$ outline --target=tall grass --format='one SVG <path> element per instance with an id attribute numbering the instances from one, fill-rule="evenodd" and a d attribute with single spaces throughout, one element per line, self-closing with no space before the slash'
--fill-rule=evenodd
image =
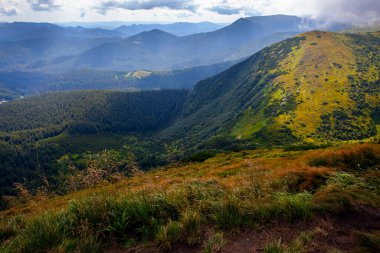
<path id="1" fill-rule="evenodd" d="M 185 243 L 192 246 L 203 244 L 204 252 L 214 252 L 221 248 L 225 241 L 223 233 L 267 224 L 273 221 L 290 222 L 309 219 L 319 212 L 339 212 L 360 204 L 380 206 L 380 200 L 377 192 L 379 181 L 368 179 L 377 171 L 366 166 L 366 170 L 345 171 L 331 172 L 304 165 L 300 173 L 291 173 L 285 178 L 278 171 L 284 168 L 270 170 L 249 162 L 244 163 L 238 160 L 242 167 L 240 172 L 230 177 L 220 178 L 215 172 L 215 177 L 201 178 L 193 177 L 189 180 L 177 180 L 162 191 L 163 187 L 159 183 L 151 185 L 149 190 L 124 192 L 110 196 L 108 191 L 98 191 L 96 195 L 88 195 L 72 201 L 60 211 L 48 212 L 29 219 L 20 221 L 0 231 L 0 238 L 4 242 L 0 252 L 97 252 L 113 244 L 128 245 L 143 242 L 153 242 L 164 251 L 171 250 L 176 243 Z M 275 242 L 266 248 L 266 252 L 285 252 L 289 247 Z M 302 191 L 303 187 L 298 187 L 300 178 L 312 186 L 310 191 Z M 359 157 L 371 157 L 369 151 L 358 149 Z M 220 231 L 208 235 L 205 231 L 211 227 Z M 306 239 L 299 238 L 299 245 L 307 245 Z M 323 182 L 317 181 L 323 177 Z M 192 173 L 199 173 L 196 169 Z M 144 175 L 143 180 L 148 179 Z"/>

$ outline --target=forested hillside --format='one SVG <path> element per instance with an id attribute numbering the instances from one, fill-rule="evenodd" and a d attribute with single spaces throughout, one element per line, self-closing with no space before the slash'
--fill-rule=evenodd
<path id="1" fill-rule="evenodd" d="M 0 72 L 0 101 L 3 99 L 7 101 L 23 96 L 29 96 L 53 91 L 82 90 L 136 90 L 159 89 L 180 89 L 184 88 L 189 89 L 193 88 L 200 80 L 213 76 L 225 70 L 234 64 L 234 61 L 206 66 L 195 67 L 178 70 L 156 71 L 146 71 L 142 70 L 136 71 L 106 71 L 87 69 L 68 71 L 70 72 L 52 74 L 37 72 Z"/>
<path id="2" fill-rule="evenodd" d="M 95 132 L 110 131 L 114 132 L 139 131 L 147 131 L 157 129 L 167 125 L 181 110 L 187 91 L 183 90 L 163 90 L 161 91 L 127 92 L 92 91 L 54 93 L 36 96 L 31 98 L 16 100 L 9 103 L 5 104 L 0 107 L 0 131 L 8 132 L 55 127 L 59 126 L 63 128 L 76 128 L 80 132 Z"/>
<path id="3" fill-rule="evenodd" d="M 144 143 L 149 133 L 168 126 L 181 111 L 187 94 L 186 90 L 164 90 L 160 91 L 129 92 L 95 91 L 67 92 L 47 94 L 10 102 L 0 105 L 0 195 L 14 194 L 13 183 L 26 181 L 39 185 L 43 177 L 56 176 L 59 171 L 57 160 L 63 155 L 87 152 L 99 152 L 105 149 L 130 147 L 132 154 L 142 163 L 146 162 L 148 167 L 162 159 L 159 155 L 152 157 L 161 147 L 152 147 Z M 139 133 L 144 133 L 144 137 L 139 137 Z M 150 150 L 152 154 L 147 154 L 145 150 Z M 129 152 L 124 155 L 129 156 Z"/>

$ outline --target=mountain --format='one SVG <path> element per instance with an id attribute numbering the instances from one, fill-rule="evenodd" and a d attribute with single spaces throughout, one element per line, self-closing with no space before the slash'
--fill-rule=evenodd
<path id="1" fill-rule="evenodd" d="M 85 29 L 81 27 L 61 27 L 56 25 L 45 23 L 2 23 L 0 27 L 0 69 L 17 71 L 25 69 L 31 69 L 40 68 L 47 65 L 51 61 L 61 61 L 69 56 L 79 54 L 84 51 L 107 42 L 115 42 L 124 36 L 118 32 L 101 29 Z"/>
<path id="2" fill-rule="evenodd" d="M 236 56 L 245 57 L 251 55 L 264 47 L 304 31 L 305 23 L 304 19 L 293 16 L 276 15 L 278 16 L 268 16 L 257 18 L 242 18 L 230 25 L 215 31 L 206 33 L 200 33 L 182 37 L 178 37 L 157 29 L 142 33 L 120 41 L 112 43 L 106 43 L 63 61 L 56 65 L 52 64 L 50 68 L 60 69 L 64 68 L 68 69 L 73 68 L 93 68 L 113 70 L 128 70 L 130 71 L 142 69 L 154 70 L 177 69 L 194 66 L 208 65 L 236 59 Z"/>
<path id="3" fill-rule="evenodd" d="M 217 135 L 228 136 L 237 140 L 245 140 L 251 143 L 272 144 L 282 144 L 303 141 L 349 140 L 368 138 L 377 134 L 376 124 L 380 124 L 380 33 L 352 34 L 343 34 L 315 31 L 306 33 L 273 45 L 257 53 L 245 61 L 214 77 L 202 81 L 196 85 L 186 103 L 182 114 L 172 126 L 163 131 L 162 135 L 174 139 L 179 138 L 190 146 Z"/>
<path id="4" fill-rule="evenodd" d="M 77 27 L 63 27 L 56 25 L 48 23 L 39 23 L 17 22 L 12 23 L 0 23 L 0 41 L 23 41 L 49 37 L 53 38 L 56 37 L 69 37 L 92 38 L 107 38 L 122 37 L 122 34 L 116 31 L 98 28 L 86 29 L 79 26 Z"/>
<path id="5" fill-rule="evenodd" d="M 195 23 L 179 22 L 180 23 L 166 24 L 143 24 L 123 25 L 114 29 L 116 31 L 122 33 L 128 36 L 133 36 L 139 33 L 157 29 L 173 34 L 177 36 L 184 36 L 199 33 L 211 32 L 221 28 L 223 25 L 206 22 Z"/>
<path id="6" fill-rule="evenodd" d="M 380 94 L 379 67 L 380 33 L 348 34 L 315 31 L 299 35 L 268 47 L 255 54 L 246 60 L 213 77 L 201 81 L 191 91 L 175 122 L 156 135 L 162 141 L 178 140 L 189 146 L 195 144 L 194 149 L 214 136 L 225 136 L 234 140 L 266 145 L 314 141 L 319 142 L 327 140 L 351 140 L 364 139 L 377 134 L 380 122 Z M 17 120 L 7 119 L 7 115 L 17 115 L 19 110 L 27 114 L 18 118 L 27 120 L 29 115 L 45 114 L 37 109 L 45 107 L 36 105 L 44 102 L 40 98 L 35 106 L 14 107 L 12 113 L 5 108 L 12 108 L 13 103 L 1 105 L 0 110 L 4 110 L 1 123 L 5 125 L 18 125 Z M 146 71 L 131 72 L 123 78 L 141 80 L 149 77 L 153 73 Z M 166 33 L 156 32 L 157 41 L 178 38 Z M 76 81 L 63 80 L 64 86 Z M 135 38 L 144 39 L 147 34 L 142 34 Z M 29 126 L 34 124 L 25 122 L 21 125 Z M 4 128 L 23 130 L 16 127 L 8 127 Z M 23 104 L 20 99 L 16 104 Z M 34 101 L 33 97 L 26 101 Z M 37 111 L 31 111 L 33 107 Z M 58 119 L 53 121 L 62 122 Z"/>

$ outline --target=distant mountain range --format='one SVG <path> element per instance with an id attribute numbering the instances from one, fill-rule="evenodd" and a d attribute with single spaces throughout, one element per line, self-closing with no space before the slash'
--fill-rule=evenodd
<path id="1" fill-rule="evenodd" d="M 143 24 L 123 25 L 114 29 L 114 31 L 120 32 L 128 36 L 132 36 L 144 32 L 157 29 L 178 36 L 184 36 L 193 34 L 198 33 L 202 33 L 211 32 L 219 29 L 226 25 L 222 24 L 218 24 L 207 22 L 194 23 L 182 22 L 177 23 L 169 24 Z"/>
<path id="2" fill-rule="evenodd" d="M 152 70 L 175 69 L 212 64 L 246 57 L 271 44 L 277 42 L 313 28 L 318 24 L 312 20 L 301 18 L 294 16 L 276 15 L 270 16 L 243 18 L 240 19 L 230 25 L 212 32 L 192 34 L 187 36 L 179 37 L 161 30 L 156 29 L 138 34 L 116 42 L 106 43 L 87 50 L 80 54 L 56 63 L 57 64 L 49 64 L 48 70 L 75 68 L 91 68 L 113 70 L 136 70 L 143 69 Z M 328 29 L 334 30 L 337 26 L 332 26 Z"/>
<path id="3" fill-rule="evenodd" d="M 49 61 L 54 62 L 66 57 L 77 54 L 89 49 L 107 42 L 113 42 L 123 38 L 122 34 L 115 31 L 100 29 L 86 29 L 79 27 L 71 28 L 66 28 L 51 24 L 45 23 L 19 23 L 6 23 L 0 24 L 0 69 L 5 70 L 21 70 L 37 68 L 43 66 Z"/>
<path id="4" fill-rule="evenodd" d="M 45 23 L 0 23 L 0 98 L 10 99 L 22 95 L 30 95 L 32 91 L 44 92 L 54 87 L 53 90 L 71 89 L 75 90 L 94 87 L 139 88 L 143 87 L 166 88 L 190 88 L 202 78 L 206 78 L 216 74 L 237 62 L 242 60 L 267 46 L 321 25 L 316 21 L 293 16 L 277 15 L 242 18 L 227 26 L 220 28 L 220 25 L 209 23 L 179 23 L 164 25 L 138 25 L 122 26 L 113 30 L 97 28 L 66 27 Z M 155 74 L 137 81 L 118 79 L 116 84 L 113 76 L 138 71 L 143 71 Z M 338 30 L 345 26 L 337 24 L 325 29 Z M 78 79 L 76 84 L 72 83 L 72 74 Z M 187 36 L 179 36 L 187 33 L 195 33 Z M 106 80 L 98 77 L 108 76 Z M 186 78 L 190 75 L 195 78 Z M 214 66 L 226 66 L 224 68 Z M 105 83 L 99 84 L 99 80 Z"/>
<path id="5" fill-rule="evenodd" d="M 65 72 L 80 68 L 92 68 L 106 70 L 134 71 L 139 70 L 169 70 L 208 65 L 228 61 L 241 59 L 248 56 L 269 45 L 308 30 L 318 27 L 318 23 L 312 20 L 291 16 L 281 15 L 256 17 L 242 18 L 231 24 L 222 28 L 218 25 L 210 23 L 177 23 L 169 25 L 140 25 L 124 26 L 111 30 L 96 28 L 88 29 L 80 27 L 65 27 L 44 23 L 8 23 L 0 24 L 0 70 L 15 71 Z M 341 26 L 331 26 L 326 29 L 334 30 Z M 186 36 L 179 36 L 190 33 L 196 33 Z"/>

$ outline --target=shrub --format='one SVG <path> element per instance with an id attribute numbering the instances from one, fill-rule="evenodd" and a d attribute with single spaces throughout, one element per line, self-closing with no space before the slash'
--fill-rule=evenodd
<path id="1" fill-rule="evenodd" d="M 194 154 L 189 157 L 184 159 L 185 162 L 203 162 L 210 158 L 215 157 L 216 153 L 215 151 L 210 150 L 206 150 L 204 151 L 198 152 Z"/>
<path id="2" fill-rule="evenodd" d="M 178 242 L 180 238 L 183 228 L 181 223 L 177 222 L 170 221 L 167 225 L 163 226 L 160 227 L 156 236 L 156 240 L 158 244 L 159 248 L 165 251 L 171 250 L 171 247 L 172 243 Z"/>
<path id="3" fill-rule="evenodd" d="M 221 233 L 217 232 L 219 233 L 214 233 L 210 234 L 206 241 L 204 243 L 204 247 L 203 252 L 206 253 L 210 253 L 219 252 L 225 244 L 226 242 L 224 238 L 223 233 Z"/>
<path id="4" fill-rule="evenodd" d="M 183 225 L 184 232 L 186 233 L 187 241 L 188 245 L 193 245 L 199 243 L 201 239 L 201 216 L 198 212 L 190 210 L 186 210 L 182 215 L 180 220 Z"/>
<path id="5" fill-rule="evenodd" d="M 303 193 L 291 194 L 283 192 L 275 194 L 274 199 L 270 200 L 269 204 L 264 203 L 255 207 L 254 213 L 256 218 L 258 222 L 262 222 L 270 220 L 274 218 L 279 218 L 284 219 L 290 221 L 297 219 L 309 219 L 312 215 L 313 206 L 312 203 L 312 194 L 305 192 Z"/>
<path id="6" fill-rule="evenodd" d="M 46 251 L 51 248 L 62 243 L 66 237 L 68 237 L 70 233 L 71 221 L 69 217 L 63 212 L 55 213 L 48 212 L 27 224 L 24 230 L 8 245 L 9 249 L 9 252 L 39 252 Z"/>
<path id="7" fill-rule="evenodd" d="M 216 204 L 214 208 L 212 216 L 216 223 L 218 225 L 222 228 L 226 229 L 230 229 L 237 228 L 243 225 L 244 225 L 244 217 L 241 208 L 238 203 L 237 200 L 225 200 L 224 202 Z"/>

